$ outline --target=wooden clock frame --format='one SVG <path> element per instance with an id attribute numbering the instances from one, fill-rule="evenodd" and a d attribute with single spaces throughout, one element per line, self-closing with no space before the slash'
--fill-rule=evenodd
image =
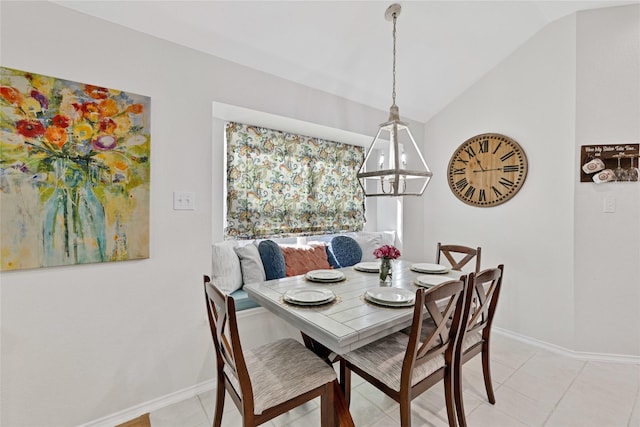
<path id="1" fill-rule="evenodd" d="M 447 172 L 449 186 L 454 195 L 463 202 L 469 205 L 479 207 L 491 207 L 500 205 L 514 197 L 524 184 L 528 171 L 528 163 L 526 155 L 521 146 L 514 140 L 504 135 L 496 133 L 484 133 L 470 138 L 461 144 L 454 152 L 450 159 Z"/>

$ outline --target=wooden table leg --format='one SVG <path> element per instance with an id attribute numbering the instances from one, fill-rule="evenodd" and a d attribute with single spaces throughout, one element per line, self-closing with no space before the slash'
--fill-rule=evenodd
<path id="1" fill-rule="evenodd" d="M 342 384 L 342 378 L 340 378 L 340 383 L 334 383 L 334 397 L 336 420 L 336 425 L 342 427 L 355 427 L 354 423 L 349 410 L 349 406 L 346 400 L 343 391 L 345 384 Z M 336 362 L 340 360 L 340 356 L 334 353 L 329 349 L 304 333 L 302 331 L 301 333 L 305 346 L 321 358 L 328 364 L 331 366 Z"/>
<path id="2" fill-rule="evenodd" d="M 334 385 L 334 397 L 336 413 L 336 425 L 343 427 L 355 427 L 354 423 L 352 418 L 347 404 L 343 393 L 340 386 L 336 382 Z"/>
<path id="3" fill-rule="evenodd" d="M 312 351 L 330 365 L 340 360 L 339 355 L 335 354 L 331 350 L 312 338 L 305 334 L 306 333 L 301 332 L 301 333 L 305 346 Z"/>

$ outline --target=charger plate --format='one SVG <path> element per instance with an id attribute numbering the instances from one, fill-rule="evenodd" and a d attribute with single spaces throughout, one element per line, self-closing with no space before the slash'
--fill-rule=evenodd
<path id="1" fill-rule="evenodd" d="M 367 301 L 377 304 L 392 307 L 406 307 L 414 305 L 415 301 L 415 293 L 409 290 L 390 287 L 378 287 L 369 289 L 365 292 L 364 297 Z"/>
<path id="2" fill-rule="evenodd" d="M 453 279 L 449 277 L 445 277 L 437 275 L 432 275 L 427 274 L 418 276 L 414 281 L 414 285 L 425 287 L 430 287 L 435 286 L 448 281 L 453 280 Z"/>
<path id="3" fill-rule="evenodd" d="M 292 304 L 301 305 L 320 305 L 328 303 L 332 301 L 336 298 L 335 294 L 329 289 L 317 289 L 314 288 L 310 289 L 293 289 L 286 292 L 283 296 L 284 301 Z"/>
<path id="4" fill-rule="evenodd" d="M 329 269 L 324 269 L 320 270 L 314 270 L 310 271 L 305 274 L 305 279 L 316 282 L 322 282 L 329 283 L 336 282 L 344 280 L 347 277 L 340 271 Z"/>
<path id="5" fill-rule="evenodd" d="M 411 265 L 410 269 L 417 272 L 421 273 L 438 274 L 443 274 L 449 272 L 450 270 L 448 267 L 443 265 L 430 263 L 417 263 Z"/>
<path id="6" fill-rule="evenodd" d="M 361 262 L 355 265 L 354 264 L 354 269 L 358 271 L 375 273 L 379 272 L 380 264 L 380 262 Z"/>

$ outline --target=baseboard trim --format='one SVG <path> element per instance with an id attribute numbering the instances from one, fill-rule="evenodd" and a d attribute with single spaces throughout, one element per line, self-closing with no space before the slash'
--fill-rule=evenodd
<path id="1" fill-rule="evenodd" d="M 216 381 L 213 379 L 183 389 L 140 404 L 96 420 L 83 424 L 77 427 L 112 427 L 118 425 L 145 414 L 185 400 L 207 391 L 214 390 Z"/>
<path id="2" fill-rule="evenodd" d="M 504 329 L 493 327 L 493 332 L 501 334 L 522 342 L 529 344 L 569 357 L 576 359 L 590 361 L 609 362 L 635 364 L 640 364 L 640 356 L 623 355 L 599 353 L 581 352 L 572 350 L 522 335 Z"/>

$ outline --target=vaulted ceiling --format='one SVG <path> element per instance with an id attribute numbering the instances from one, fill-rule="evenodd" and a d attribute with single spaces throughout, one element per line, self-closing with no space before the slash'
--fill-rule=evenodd
<path id="1" fill-rule="evenodd" d="M 391 1 L 55 1 L 60 5 L 253 68 L 386 111 L 391 104 L 392 62 L 392 23 L 385 19 L 385 12 Z M 526 41 L 552 21 L 581 10 L 638 3 L 635 1 L 404 1 L 397 23 L 397 101 L 401 116 L 425 122 L 473 84 Z"/>

